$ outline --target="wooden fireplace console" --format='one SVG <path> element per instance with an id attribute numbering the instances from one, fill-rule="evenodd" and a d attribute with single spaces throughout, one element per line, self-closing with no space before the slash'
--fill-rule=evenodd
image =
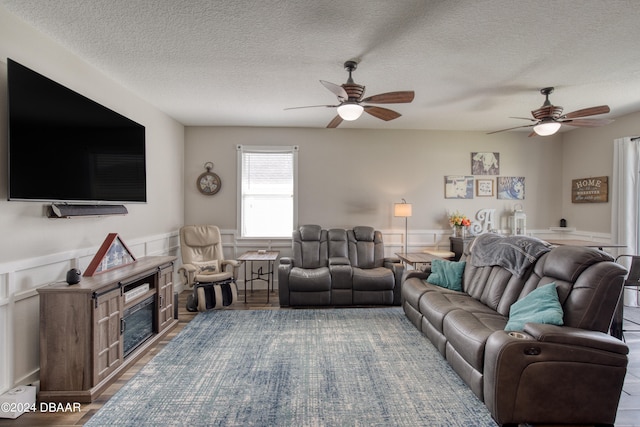
<path id="1" fill-rule="evenodd" d="M 112 382 L 178 323 L 174 317 L 173 266 L 176 257 L 168 256 L 143 257 L 130 264 L 90 277 L 83 277 L 79 284 L 69 285 L 65 282 L 57 282 L 38 289 L 40 300 L 40 385 L 39 400 L 44 401 L 89 403 L 102 393 Z M 141 304 L 147 308 L 144 316 L 150 317 L 152 326 L 147 338 L 125 353 L 126 312 L 136 311 Z"/>

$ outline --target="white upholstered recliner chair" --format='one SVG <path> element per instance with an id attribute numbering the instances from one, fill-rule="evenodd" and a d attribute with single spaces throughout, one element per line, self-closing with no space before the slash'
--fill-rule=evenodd
<path id="1" fill-rule="evenodd" d="M 183 266 L 177 271 L 183 278 L 183 285 L 189 288 L 193 288 L 193 293 L 188 299 L 186 308 L 190 311 L 203 311 L 213 308 L 220 308 L 229 305 L 237 300 L 237 289 L 236 280 L 238 276 L 240 262 L 236 260 L 225 260 L 219 228 L 213 225 L 185 225 L 180 230 L 180 245 Z"/>

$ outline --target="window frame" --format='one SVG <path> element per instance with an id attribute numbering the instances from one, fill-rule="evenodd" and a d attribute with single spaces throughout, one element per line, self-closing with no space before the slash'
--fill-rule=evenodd
<path id="1" fill-rule="evenodd" d="M 237 151 L 237 217 L 236 221 L 237 227 L 237 239 L 270 240 L 291 238 L 291 234 L 284 236 L 247 236 L 243 235 L 243 197 L 242 186 L 243 164 L 243 153 L 290 153 L 293 157 L 293 216 L 292 231 L 298 221 L 298 157 L 299 145 L 247 145 L 237 144 Z"/>

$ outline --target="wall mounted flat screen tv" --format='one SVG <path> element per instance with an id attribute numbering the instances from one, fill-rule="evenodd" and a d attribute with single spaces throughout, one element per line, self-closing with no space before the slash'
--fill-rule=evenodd
<path id="1" fill-rule="evenodd" d="M 145 127 L 8 58 L 8 199 L 60 202 L 114 202 L 119 203 L 146 202 Z"/>

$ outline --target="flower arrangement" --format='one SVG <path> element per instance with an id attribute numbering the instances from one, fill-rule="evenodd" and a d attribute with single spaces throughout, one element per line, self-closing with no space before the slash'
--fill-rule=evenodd
<path id="1" fill-rule="evenodd" d="M 464 226 L 465 227 L 470 226 L 471 222 L 465 215 L 460 213 L 457 211 L 455 212 L 450 214 L 449 217 L 449 223 L 451 227 L 460 227 Z"/>

